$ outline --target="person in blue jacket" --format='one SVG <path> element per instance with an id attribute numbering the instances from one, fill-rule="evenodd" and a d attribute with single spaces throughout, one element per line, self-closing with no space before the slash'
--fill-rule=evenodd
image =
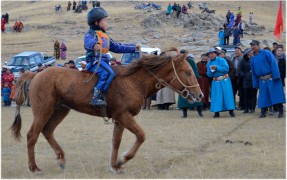
<path id="1" fill-rule="evenodd" d="M 223 28 L 220 28 L 219 31 L 218 35 L 219 41 L 219 45 L 223 45 L 224 43 L 224 33 Z"/>
<path id="2" fill-rule="evenodd" d="M 279 112 L 278 118 L 283 118 L 283 103 L 285 103 L 285 98 L 284 91 L 282 83 L 280 76 L 280 72 L 275 58 L 271 51 L 265 50 L 260 50 L 260 42 L 256 40 L 252 40 L 250 44 L 253 52 L 253 56 L 250 63 L 252 75 L 252 79 L 253 87 L 259 89 L 258 102 L 258 108 L 261 108 L 261 113 L 259 118 L 266 118 L 266 112 L 269 106 L 277 105 Z"/>
<path id="3" fill-rule="evenodd" d="M 139 50 L 139 46 L 132 44 L 123 44 L 115 42 L 106 34 L 107 24 L 107 17 L 109 16 L 105 9 L 101 7 L 95 7 L 90 10 L 87 15 L 87 22 L 90 28 L 90 30 L 85 34 L 84 41 L 84 47 L 86 50 L 86 59 L 87 63 L 86 70 L 96 73 L 99 77 L 98 82 L 94 88 L 94 94 L 89 104 L 93 106 L 105 106 L 106 103 L 103 97 L 102 93 L 107 91 L 109 85 L 112 81 L 114 77 L 114 71 L 110 68 L 109 63 L 109 57 L 107 54 L 109 50 L 115 53 L 131 53 Z"/>
<path id="4" fill-rule="evenodd" d="M 220 112 L 223 111 L 229 111 L 229 113 L 231 117 L 235 117 L 234 108 L 235 110 L 235 105 L 233 96 L 233 92 L 231 82 L 229 76 L 228 77 L 229 68 L 228 64 L 226 60 L 217 56 L 217 52 L 215 48 L 211 48 L 207 53 L 209 58 L 209 61 L 206 66 L 207 70 L 207 76 L 213 79 L 211 87 L 211 104 L 210 111 L 215 113 L 213 117 L 216 118 L 220 117 Z"/>

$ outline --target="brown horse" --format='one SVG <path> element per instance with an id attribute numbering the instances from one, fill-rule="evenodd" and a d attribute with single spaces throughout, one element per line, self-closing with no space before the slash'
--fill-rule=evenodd
<path id="1" fill-rule="evenodd" d="M 183 96 L 187 98 L 190 102 L 199 101 L 204 97 L 200 89 L 192 69 L 186 60 L 187 54 L 172 56 L 165 54 L 159 56 L 154 55 L 144 56 L 138 61 L 126 67 L 121 66 L 119 75 L 115 77 L 106 94 L 107 105 L 106 110 L 107 117 L 114 119 L 114 126 L 112 144 L 112 152 L 110 160 L 110 171 L 118 173 L 123 171 L 122 165 L 134 157 L 138 149 L 145 139 L 145 133 L 134 119 L 134 116 L 140 112 L 141 106 L 146 98 L 165 86 L 169 86 Z M 70 109 L 96 116 L 101 116 L 101 108 L 88 105 L 93 94 L 92 92 L 97 78 L 95 77 L 88 83 L 84 81 L 91 77 L 91 73 L 86 73 L 66 68 L 55 67 L 51 67 L 37 74 L 30 73 L 26 73 L 21 76 L 17 82 L 17 87 L 15 99 L 17 104 L 15 120 L 11 128 L 15 138 L 19 140 L 20 136 L 21 125 L 20 106 L 25 100 L 28 94 L 26 90 L 27 83 L 30 83 L 29 92 L 30 102 L 34 118 L 34 120 L 27 135 L 27 141 L 29 168 L 30 172 L 42 172 L 36 164 L 34 154 L 34 148 L 37 140 L 40 133 L 42 133 L 56 154 L 60 167 L 64 168 L 65 162 L 64 152 L 55 139 L 53 133 L 55 129 L 69 113 Z M 123 132 L 125 128 L 132 132 L 136 137 L 136 141 L 130 150 L 118 158 L 118 151 L 121 141 Z"/>

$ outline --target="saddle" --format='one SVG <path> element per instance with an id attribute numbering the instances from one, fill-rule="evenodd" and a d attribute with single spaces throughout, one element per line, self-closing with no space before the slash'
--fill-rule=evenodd
<path id="1" fill-rule="evenodd" d="M 113 71 L 115 75 L 115 77 L 119 75 L 120 71 L 120 67 L 117 65 L 115 66 L 110 66 Z M 87 73 L 91 73 L 92 75 L 93 72 L 85 70 L 81 70 L 81 72 Z"/>

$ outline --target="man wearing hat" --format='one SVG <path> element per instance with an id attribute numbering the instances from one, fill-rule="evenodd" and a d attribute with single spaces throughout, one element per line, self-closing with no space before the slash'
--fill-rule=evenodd
<path id="1" fill-rule="evenodd" d="M 219 112 L 228 110 L 231 117 L 235 117 L 234 111 L 235 107 L 232 88 L 230 79 L 228 75 L 229 69 L 229 67 L 225 59 L 218 57 L 217 58 L 217 53 L 215 49 L 211 48 L 207 53 L 209 57 L 209 61 L 207 64 L 207 76 L 213 78 L 211 89 L 211 106 L 210 111 L 215 113 L 213 117 L 216 118 L 220 117 L 220 116 Z"/>
<path id="2" fill-rule="evenodd" d="M 275 58 L 271 52 L 266 50 L 261 50 L 259 41 L 253 39 L 250 44 L 253 52 L 253 56 L 250 63 L 251 67 L 252 76 L 253 88 L 259 88 L 258 104 L 258 108 L 261 108 L 261 114 L 258 118 L 265 118 L 268 107 L 278 104 L 277 105 L 279 112 L 278 118 L 283 118 L 283 103 L 285 103 L 285 98 L 284 91 L 282 83 L 278 66 Z"/>
<path id="3" fill-rule="evenodd" d="M 69 60 L 68 65 L 69 68 L 77 70 L 79 69 L 75 66 L 75 62 L 73 60 Z"/>

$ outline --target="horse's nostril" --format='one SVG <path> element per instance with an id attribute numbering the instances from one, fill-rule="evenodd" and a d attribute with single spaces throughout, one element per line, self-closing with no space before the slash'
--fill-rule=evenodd
<path id="1" fill-rule="evenodd" d="M 199 96 L 200 99 L 201 97 L 201 99 L 205 96 L 201 93 Z"/>

